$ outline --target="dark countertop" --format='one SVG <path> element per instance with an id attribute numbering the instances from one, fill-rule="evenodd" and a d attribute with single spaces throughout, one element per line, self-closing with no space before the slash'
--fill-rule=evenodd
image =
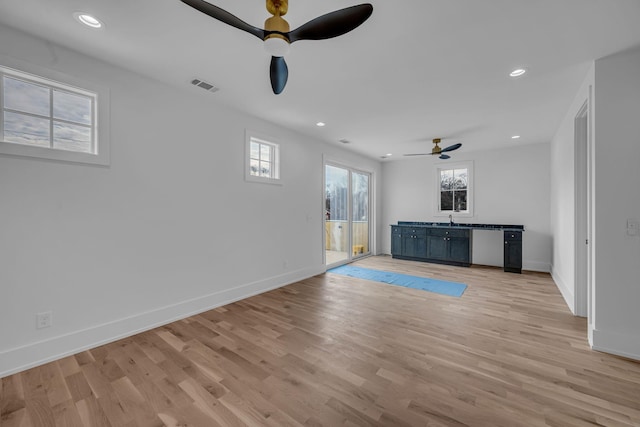
<path id="1" fill-rule="evenodd" d="M 490 230 L 524 231 L 524 225 L 490 224 L 457 223 L 450 224 L 449 222 L 425 222 L 403 221 L 398 221 L 398 224 L 391 224 L 391 226 L 401 226 L 433 228 L 450 228 Z"/>

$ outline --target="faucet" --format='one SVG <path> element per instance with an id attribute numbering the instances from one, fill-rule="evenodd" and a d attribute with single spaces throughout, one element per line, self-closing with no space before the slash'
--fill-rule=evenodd
<path id="1" fill-rule="evenodd" d="M 452 214 L 449 215 L 450 222 L 450 226 L 453 226 L 454 224 L 453 217 L 452 219 Z"/>

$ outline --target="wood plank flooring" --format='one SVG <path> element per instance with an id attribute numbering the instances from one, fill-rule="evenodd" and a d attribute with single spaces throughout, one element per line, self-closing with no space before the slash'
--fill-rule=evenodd
<path id="1" fill-rule="evenodd" d="M 461 299 L 327 273 L 36 368 L 0 380 L 0 426 L 28 426 L 509 426 L 640 426 L 640 363 L 589 350 L 586 338 L 586 321 L 572 316 L 548 274 L 525 272 L 522 276 L 487 267 L 462 268 L 395 260 L 382 256 L 360 260 L 355 265 L 466 283 L 468 287 Z"/>

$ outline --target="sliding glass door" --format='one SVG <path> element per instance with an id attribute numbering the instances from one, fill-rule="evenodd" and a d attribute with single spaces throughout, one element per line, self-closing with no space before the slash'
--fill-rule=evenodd
<path id="1" fill-rule="evenodd" d="M 325 168 L 325 258 L 326 265 L 333 265 L 344 264 L 354 258 L 370 254 L 370 174 L 341 166 L 326 163 Z"/>

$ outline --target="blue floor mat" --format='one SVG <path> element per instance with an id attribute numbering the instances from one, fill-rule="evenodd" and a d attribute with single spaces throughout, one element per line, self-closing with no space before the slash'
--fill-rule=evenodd
<path id="1" fill-rule="evenodd" d="M 389 272 L 358 267 L 347 265 L 343 265 L 327 271 L 332 273 L 357 278 L 380 282 L 403 287 L 413 288 L 455 297 L 460 297 L 467 288 L 465 284 L 434 279 Z"/>

